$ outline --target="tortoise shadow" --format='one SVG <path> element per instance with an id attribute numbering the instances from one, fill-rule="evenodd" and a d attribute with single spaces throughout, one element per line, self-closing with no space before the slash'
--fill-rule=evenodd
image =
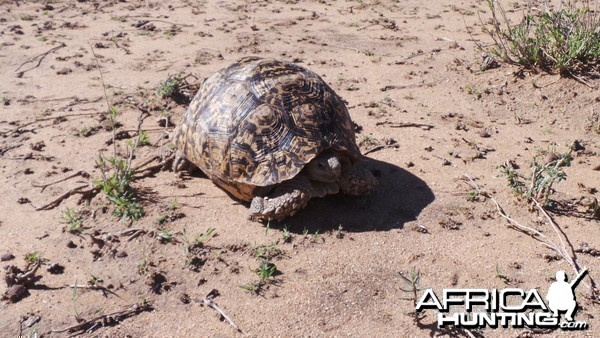
<path id="1" fill-rule="evenodd" d="M 287 226 L 290 231 L 296 233 L 309 232 L 335 230 L 341 225 L 346 232 L 382 231 L 403 228 L 405 223 L 416 220 L 421 211 L 435 199 L 434 194 L 425 182 L 411 173 L 395 165 L 385 162 L 367 158 L 366 166 L 372 171 L 379 181 L 379 185 L 376 191 L 370 195 L 358 198 L 339 194 L 311 200 L 306 208 L 300 211 L 295 215 L 275 224 L 271 222 L 270 226 L 279 227 Z"/>

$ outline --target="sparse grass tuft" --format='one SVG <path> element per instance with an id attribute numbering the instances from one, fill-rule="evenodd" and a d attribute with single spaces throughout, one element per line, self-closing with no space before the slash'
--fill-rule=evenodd
<path id="1" fill-rule="evenodd" d="M 83 229 L 83 217 L 81 213 L 71 208 L 67 208 L 63 213 L 62 218 L 68 225 L 66 232 L 73 234 L 80 234 Z"/>
<path id="2" fill-rule="evenodd" d="M 293 237 L 289 230 L 289 226 L 287 224 L 283 229 L 282 239 L 284 243 L 289 243 L 292 241 Z"/>
<path id="3" fill-rule="evenodd" d="M 500 271 L 500 268 L 498 264 L 497 263 L 495 268 L 496 276 L 496 277 L 502 281 L 505 285 L 510 285 L 510 278 Z"/>
<path id="4" fill-rule="evenodd" d="M 418 292 L 423 289 L 419 286 L 421 277 L 420 270 L 415 267 L 413 267 L 406 277 L 403 273 L 399 273 L 399 274 L 403 281 L 404 285 L 401 289 L 402 291 L 410 294 L 411 298 L 408 299 L 413 301 L 414 308 L 416 309 L 418 296 Z M 419 323 L 420 315 L 415 309 L 414 315 L 414 319 L 415 323 Z"/>
<path id="5" fill-rule="evenodd" d="M 116 119 L 119 113 L 115 106 L 109 108 L 109 119 L 112 127 L 113 137 L 113 154 L 110 158 L 105 158 L 100 154 L 97 161 L 97 167 L 101 170 L 102 178 L 94 181 L 95 186 L 100 188 L 108 199 L 115 207 L 113 214 L 119 217 L 123 220 L 137 220 L 144 216 L 145 212 L 138 200 L 137 194 L 131 186 L 131 184 L 134 179 L 134 171 L 132 165 L 135 150 L 139 147 L 141 142 L 147 141 L 147 135 L 141 131 L 138 136 L 134 141 L 127 144 L 128 157 L 123 157 L 117 154 L 115 142 L 116 124 Z"/>
<path id="6" fill-rule="evenodd" d="M 172 97 L 177 93 L 181 84 L 183 80 L 183 76 L 180 74 L 176 74 L 174 75 L 170 75 L 165 81 L 161 81 L 158 86 L 156 90 L 158 96 L 163 98 Z"/>
<path id="7" fill-rule="evenodd" d="M 100 287 L 104 280 L 100 278 L 93 275 L 90 275 L 92 276 L 88 279 L 87 284 L 88 285 L 95 288 Z"/>
<path id="8" fill-rule="evenodd" d="M 25 256 L 25 260 L 27 263 L 28 267 L 43 263 L 47 260 L 46 259 L 42 257 L 41 253 L 35 251 L 33 252 L 27 253 Z"/>
<path id="9" fill-rule="evenodd" d="M 483 25 L 486 33 L 490 35 L 494 42 L 491 48 L 478 46 L 485 52 L 498 57 L 504 61 L 531 69 L 552 72 L 557 72 L 563 76 L 574 76 L 578 73 L 598 72 L 598 67 L 600 59 L 600 12 L 592 8 L 591 1 L 583 1 L 581 5 L 562 1 L 558 9 L 550 9 L 540 10 L 529 6 L 522 20 L 517 24 L 511 24 L 504 9 L 499 1 L 493 0 L 486 0 L 492 14 L 491 27 Z M 596 0 L 596 9 L 599 1 Z"/>
<path id="10" fill-rule="evenodd" d="M 164 244 L 173 241 L 175 233 L 170 229 L 163 229 L 157 232 L 157 236 L 159 240 L 160 243 Z"/>
<path id="11" fill-rule="evenodd" d="M 241 288 L 254 294 L 259 295 L 269 283 L 271 283 L 277 272 L 277 267 L 272 263 L 264 259 L 262 259 L 258 268 L 253 271 L 257 274 L 259 280 L 240 285 Z"/>
<path id="12" fill-rule="evenodd" d="M 265 282 L 272 278 L 277 270 L 276 266 L 272 263 L 266 260 L 263 260 L 260 265 L 258 269 L 254 272 L 259 276 L 260 282 Z"/>
<path id="13" fill-rule="evenodd" d="M 127 160 L 123 158 L 113 156 L 107 159 L 103 158 L 101 154 L 96 162 L 101 171 L 102 175 L 102 179 L 93 181 L 95 185 L 101 188 L 107 198 L 115 207 L 113 214 L 119 217 L 123 220 L 127 219 L 134 220 L 138 220 L 145 214 L 143 208 L 138 202 L 136 193 L 132 190 L 131 183 L 133 180 L 133 170 Z M 107 173 L 112 171 L 112 175 Z"/>
<path id="14" fill-rule="evenodd" d="M 268 244 L 256 246 L 253 248 L 254 254 L 258 259 L 265 260 L 269 260 L 273 258 L 277 257 L 283 254 L 283 251 L 277 247 L 275 243 L 271 243 L 273 244 Z"/>
<path id="15" fill-rule="evenodd" d="M 476 202 L 478 198 L 479 194 L 477 191 L 470 191 L 467 196 L 467 200 L 470 202 Z"/>
<path id="16" fill-rule="evenodd" d="M 566 180 L 566 174 L 562 168 L 570 165 L 572 149 L 569 151 L 546 163 L 541 162 L 539 156 L 535 157 L 531 165 L 532 173 L 528 176 L 523 176 L 513 164 L 507 163 L 498 167 L 501 171 L 500 177 L 507 177 L 508 185 L 519 198 L 524 198 L 530 204 L 532 210 L 534 206 L 534 200 L 539 202 L 545 208 L 552 206 L 552 202 L 551 195 L 556 191 L 552 188 L 554 184 Z"/>

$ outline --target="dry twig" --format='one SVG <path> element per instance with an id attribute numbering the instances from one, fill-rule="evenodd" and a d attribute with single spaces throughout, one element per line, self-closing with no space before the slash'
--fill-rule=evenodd
<path id="1" fill-rule="evenodd" d="M 57 50 L 66 46 L 65 42 L 60 44 L 60 45 L 56 46 L 45 52 L 41 54 L 37 55 L 30 59 L 22 63 L 15 71 L 17 77 L 22 77 L 24 74 L 26 72 L 36 68 L 39 67 L 44 58 L 49 54 Z M 37 63 L 33 66 L 25 70 L 20 70 L 23 66 L 29 63 L 34 63 L 37 59 Z"/>
<path id="2" fill-rule="evenodd" d="M 423 128 L 421 129 L 428 130 L 434 128 L 434 126 L 429 124 L 416 123 L 412 122 L 396 122 L 385 121 L 381 122 L 377 122 L 376 126 L 385 125 L 391 128 L 397 128 L 414 127 Z"/>
<path id="3" fill-rule="evenodd" d="M 38 118 L 33 121 L 17 126 L 17 127 L 10 130 L 0 132 L 0 136 L 7 135 L 17 131 L 25 127 L 39 122 L 51 120 L 55 120 L 61 118 L 71 117 L 75 117 L 88 116 L 96 115 L 99 113 L 79 113 L 77 114 L 70 114 L 58 116 L 41 118 Z"/>
<path id="4" fill-rule="evenodd" d="M 115 325 L 122 321 L 122 320 L 145 311 L 153 310 L 150 304 L 145 302 L 141 304 L 135 304 L 123 310 L 95 317 L 89 320 L 86 320 L 78 324 L 62 329 L 52 329 L 50 333 L 59 333 L 68 332 L 70 333 L 83 331 L 87 333 L 91 332 L 99 327 Z"/>
<path id="5" fill-rule="evenodd" d="M 435 82 L 431 82 L 427 83 L 418 84 L 400 85 L 391 84 L 393 85 L 387 85 L 379 89 L 382 91 L 385 91 L 395 89 L 401 89 L 414 88 L 428 86 L 432 86 L 437 83 Z"/>
<path id="6" fill-rule="evenodd" d="M 218 291 L 213 289 L 203 298 L 203 304 L 208 306 L 212 308 L 218 312 L 231 326 L 239 332 L 242 332 L 239 328 L 232 320 L 217 304 L 213 302 L 213 300 Z"/>
<path id="7" fill-rule="evenodd" d="M 86 172 L 84 171 L 79 171 L 75 173 L 64 178 L 45 184 L 39 184 L 41 185 L 36 184 L 32 184 L 33 187 L 43 188 L 41 190 L 42 193 L 48 186 L 63 182 L 72 178 L 80 176 L 87 178 L 90 175 Z"/>
<path id="8" fill-rule="evenodd" d="M 506 219 L 516 229 L 530 236 L 540 242 L 545 246 L 553 250 L 567 262 L 573 269 L 576 274 L 580 273 L 581 268 L 576 260 L 575 251 L 566 235 L 553 220 L 534 197 L 530 198 L 540 213 L 543 214 L 549 224 L 556 234 L 560 242 L 560 246 L 558 245 L 545 235 L 536 229 L 520 224 L 519 222 L 507 215 L 496 199 L 488 193 L 481 190 L 471 177 L 467 174 L 463 175 L 469 179 L 470 183 L 476 191 L 480 194 L 490 198 L 493 201 L 500 216 Z M 588 273 L 590 284 L 583 282 L 590 290 L 590 297 L 596 301 L 597 288 L 595 282 Z"/>
<path id="9" fill-rule="evenodd" d="M 65 199 L 73 195 L 78 194 L 83 195 L 83 197 L 90 196 L 94 196 L 101 191 L 100 187 L 90 187 L 89 183 L 76 187 L 72 189 L 61 195 L 52 201 L 44 205 L 38 207 L 34 207 L 36 211 L 45 210 L 50 210 L 55 208 Z"/>

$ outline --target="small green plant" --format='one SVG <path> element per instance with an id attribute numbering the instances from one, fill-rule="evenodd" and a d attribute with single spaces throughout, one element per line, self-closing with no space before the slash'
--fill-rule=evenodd
<path id="1" fill-rule="evenodd" d="M 338 239 L 343 239 L 345 236 L 344 230 L 342 225 L 340 224 L 338 227 L 337 231 L 336 229 L 336 233 L 335 237 Z"/>
<path id="2" fill-rule="evenodd" d="M 479 46 L 483 51 L 499 57 L 506 62 L 532 69 L 538 69 L 550 72 L 557 72 L 563 76 L 571 76 L 575 73 L 584 73 L 596 69 L 600 60 L 600 16 L 599 11 L 593 9 L 590 1 L 583 1 L 580 6 L 573 2 L 562 2 L 558 9 L 536 10 L 529 4 L 525 15 L 518 24 L 511 24 L 500 1 L 492 0 L 486 0 L 487 4 L 491 11 L 491 28 L 482 23 L 485 32 L 491 36 L 493 43 L 491 48 Z"/>
<path id="3" fill-rule="evenodd" d="M 259 258 L 259 264 L 258 268 L 252 271 L 260 278 L 256 281 L 253 281 L 239 286 L 242 287 L 241 288 L 252 293 L 256 295 L 260 294 L 269 283 L 274 283 L 274 278 L 278 271 L 276 265 L 263 258 Z"/>
<path id="4" fill-rule="evenodd" d="M 482 93 L 481 90 L 470 84 L 468 84 L 465 86 L 465 90 L 469 95 L 473 95 L 476 96 L 477 99 L 479 99 L 482 97 Z"/>
<path id="5" fill-rule="evenodd" d="M 510 285 L 510 278 L 505 275 L 505 274 L 501 272 L 498 264 L 497 263 L 495 269 L 496 273 L 496 277 L 502 281 L 505 285 Z"/>
<path id="6" fill-rule="evenodd" d="M 100 278 L 93 275 L 92 274 L 90 278 L 87 282 L 88 285 L 93 288 L 97 288 L 101 286 L 100 283 L 101 285 L 104 281 L 104 280 Z"/>
<path id="7" fill-rule="evenodd" d="M 274 258 L 283 254 L 283 251 L 277 247 L 275 243 L 271 243 L 273 244 L 255 246 L 253 249 L 254 253 L 255 256 L 260 259 L 267 260 Z"/>
<path id="8" fill-rule="evenodd" d="M 108 114 L 112 126 L 113 136 L 113 157 L 105 158 L 100 154 L 97 161 L 97 167 L 101 170 L 102 178 L 94 181 L 95 186 L 100 188 L 107 198 L 115 207 L 113 214 L 119 217 L 123 220 L 127 219 L 132 220 L 140 219 L 145 213 L 138 201 L 137 195 L 131 186 L 134 176 L 134 172 L 132 168 L 132 162 L 134 153 L 141 141 L 144 141 L 144 133 L 139 133 L 135 141 L 129 144 L 127 148 L 129 155 L 126 159 L 117 154 L 115 142 L 115 127 L 118 111 L 115 107 L 111 107 Z"/>
<path id="9" fill-rule="evenodd" d="M 130 140 L 128 144 L 130 148 L 146 146 L 150 144 L 149 136 L 148 136 L 147 132 L 143 131 L 140 131 L 140 132 L 137 139 L 132 141 Z"/>
<path id="10" fill-rule="evenodd" d="M 241 288 L 249 292 L 257 295 L 260 294 L 260 293 L 262 289 L 262 284 L 258 281 L 254 281 L 252 282 L 251 282 L 240 285 Z"/>
<path id="11" fill-rule="evenodd" d="M 143 275 L 144 275 L 148 274 L 150 270 L 148 258 L 145 254 L 143 257 L 142 263 L 141 261 L 137 266 L 137 268 L 138 274 Z"/>
<path id="12" fill-rule="evenodd" d="M 537 201 L 543 208 L 552 207 L 552 201 L 551 196 L 555 191 L 552 185 L 565 181 L 567 176 L 563 169 L 566 166 L 570 166 L 571 156 L 572 149 L 567 152 L 562 154 L 558 158 L 545 163 L 540 162 L 539 155 L 535 157 L 530 167 L 532 172 L 529 176 L 522 175 L 514 166 L 509 163 L 499 166 L 501 173 L 500 177 L 507 177 L 508 185 L 519 198 L 525 198 L 530 204 L 532 209 Z"/>
<path id="13" fill-rule="evenodd" d="M 167 207 L 171 210 L 177 210 L 179 208 L 179 204 L 177 198 L 175 198 L 169 203 L 169 207 Z"/>
<path id="14" fill-rule="evenodd" d="M 470 202 L 476 202 L 478 198 L 479 194 L 477 191 L 470 191 L 467 196 L 467 200 Z"/>
<path id="15" fill-rule="evenodd" d="M 81 321 L 80 314 L 78 310 L 78 306 L 77 302 L 78 298 L 78 289 L 77 282 L 76 280 L 75 286 L 72 288 L 71 299 L 73 305 L 73 309 L 75 318 L 78 322 Z"/>
<path id="16" fill-rule="evenodd" d="M 174 238 L 174 233 L 172 230 L 168 229 L 164 229 L 159 231 L 158 230 L 157 236 L 159 240 L 160 243 L 167 243 L 171 242 Z"/>
<path id="17" fill-rule="evenodd" d="M 258 269 L 255 271 L 259 278 L 260 282 L 264 283 L 274 276 L 274 275 L 277 270 L 276 266 L 272 263 L 266 260 L 262 260 L 262 261 Z"/>
<path id="18" fill-rule="evenodd" d="M 321 239 L 321 233 L 320 235 L 319 230 L 316 230 L 314 234 L 311 236 L 311 240 L 312 242 L 316 242 L 320 237 Z"/>
<path id="19" fill-rule="evenodd" d="M 172 97 L 178 92 L 181 85 L 184 79 L 182 74 L 177 74 L 173 75 L 169 75 L 167 80 L 160 82 L 156 90 L 158 96 L 164 98 Z"/>
<path id="20" fill-rule="evenodd" d="M 410 294 L 410 298 L 407 299 L 413 301 L 414 308 L 416 309 L 418 296 L 418 292 L 422 290 L 419 286 L 420 282 L 421 275 L 419 270 L 415 267 L 413 267 L 406 277 L 403 273 L 398 273 L 402 279 L 404 284 L 402 288 L 400 288 L 402 291 Z M 415 309 L 414 316 L 414 320 L 416 324 L 419 320 L 419 313 Z"/>
<path id="21" fill-rule="evenodd" d="M 162 214 L 157 217 L 157 223 L 158 225 L 162 225 L 166 223 L 167 223 L 168 219 L 168 215 Z"/>
<path id="22" fill-rule="evenodd" d="M 41 253 L 35 251 L 33 252 L 27 253 L 25 256 L 25 260 L 29 266 L 45 263 L 46 259 L 42 257 Z"/>
<path id="23" fill-rule="evenodd" d="M 126 159 L 114 156 L 106 159 L 100 155 L 97 161 L 97 165 L 100 169 L 102 174 L 102 179 L 94 181 L 95 185 L 101 189 L 107 198 L 115 207 L 113 214 L 124 219 L 129 219 L 136 220 L 140 218 L 144 215 L 143 209 L 137 200 L 137 197 L 130 184 L 133 180 L 133 172 Z M 113 171 L 111 175 L 107 175 L 109 171 Z"/>
<path id="24" fill-rule="evenodd" d="M 208 241 L 216 235 L 215 231 L 217 230 L 214 228 L 208 228 L 206 231 L 198 234 L 194 237 L 194 243 L 197 244 L 205 245 Z"/>
<path id="25" fill-rule="evenodd" d="M 81 213 L 71 208 L 67 208 L 62 215 L 62 219 L 66 222 L 68 226 L 66 230 L 68 233 L 75 234 L 80 234 L 83 229 L 83 217 Z"/>
<path id="26" fill-rule="evenodd" d="M 283 229 L 282 239 L 284 243 L 290 243 L 292 240 L 292 235 L 289 230 L 289 226 L 287 225 L 285 225 Z"/>
<path id="27" fill-rule="evenodd" d="M 31 20 L 35 19 L 35 16 L 28 14 L 21 14 L 20 17 L 21 20 L 26 21 L 33 21 Z"/>
<path id="28" fill-rule="evenodd" d="M 93 128 L 88 127 L 84 127 L 77 131 L 77 135 L 81 137 L 88 137 L 94 134 L 97 131 Z"/>

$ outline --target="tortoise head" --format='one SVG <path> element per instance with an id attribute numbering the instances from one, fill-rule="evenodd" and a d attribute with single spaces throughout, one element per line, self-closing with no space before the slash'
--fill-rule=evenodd
<path id="1" fill-rule="evenodd" d="M 310 180 L 329 183 L 332 182 L 336 182 L 340 177 L 342 166 L 342 161 L 337 153 L 330 151 L 324 151 L 307 164 L 305 168 L 306 174 Z"/>

